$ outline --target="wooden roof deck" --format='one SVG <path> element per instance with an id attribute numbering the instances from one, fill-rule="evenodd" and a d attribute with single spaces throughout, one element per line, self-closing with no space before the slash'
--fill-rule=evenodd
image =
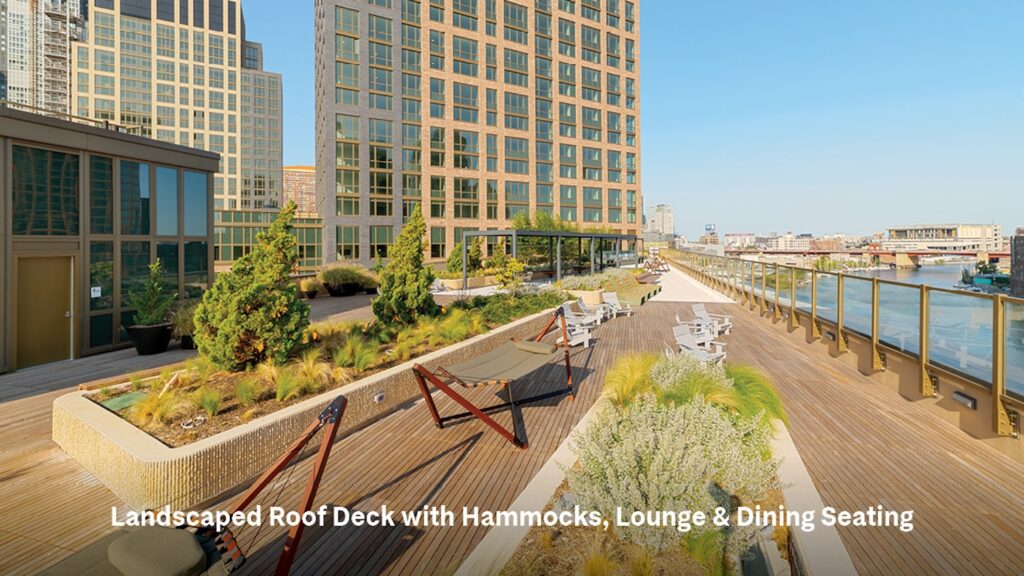
<path id="1" fill-rule="evenodd" d="M 790 414 L 792 435 L 826 505 L 857 510 L 876 505 L 917 510 L 914 533 L 905 534 L 893 529 L 839 529 L 857 569 L 865 574 L 1015 574 L 1024 563 L 1024 468 L 813 347 L 792 342 L 763 319 L 734 305 L 713 305 L 711 311 L 733 314 L 735 326 L 728 349 L 730 361 L 759 365 L 774 378 Z M 316 502 L 370 511 L 385 503 L 394 511 L 441 504 L 460 513 L 463 506 L 505 510 L 598 397 L 604 371 L 616 357 L 630 350 L 664 350 L 676 312 L 689 318 L 689 304 L 656 302 L 645 305 L 631 318 L 620 318 L 598 329 L 592 349 L 576 350 L 572 359 L 580 396 L 528 406 L 522 409 L 530 450 L 517 450 L 474 419 L 456 423 L 443 430 L 435 429 L 422 402 L 336 443 Z M 109 531 L 110 507 L 120 502 L 49 441 L 49 406 L 56 392 L 0 404 L 0 571 L 32 574 Z M 487 529 L 456 526 L 441 528 L 318 528 L 306 530 L 295 566 L 295 574 L 450 574 L 485 535 Z M 270 571 L 283 541 L 284 528 L 264 527 L 255 540 L 256 528 L 243 529 L 238 538 L 250 557 L 244 575 Z M 292 509 L 300 497 L 309 461 L 298 464 L 276 503 Z M 560 365 L 545 367 L 538 389 L 556 386 L 564 374 Z M 495 400 L 492 388 L 470 391 L 473 400 Z M 276 486 L 270 487 L 259 504 L 272 505 Z M 438 394 L 441 409 L 453 410 L 452 403 Z M 510 417 L 504 412 L 497 420 L 506 425 Z"/>
<path id="2" fill-rule="evenodd" d="M 914 531 L 905 534 L 894 528 L 839 528 L 839 534 L 860 574 L 1020 575 L 1024 571 L 1024 466 L 959 430 L 955 426 L 829 355 L 822 346 L 812 346 L 789 339 L 767 320 L 737 305 L 708 305 L 710 312 L 732 314 L 734 324 L 727 360 L 758 366 L 772 377 L 784 401 L 790 420 L 791 436 L 826 506 L 857 511 L 882 504 L 886 509 L 914 509 Z"/>

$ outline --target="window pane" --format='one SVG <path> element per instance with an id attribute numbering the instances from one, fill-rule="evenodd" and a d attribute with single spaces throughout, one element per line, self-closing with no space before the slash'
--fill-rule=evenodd
<path id="1" fill-rule="evenodd" d="M 90 261 L 89 265 L 90 287 L 90 310 L 107 310 L 113 308 L 113 242 L 109 241 L 90 243 Z M 98 295 L 95 293 L 98 288 Z"/>
<path id="2" fill-rule="evenodd" d="M 121 197 L 121 228 L 122 234 L 131 235 L 150 235 L 150 199 L 149 166 L 145 164 L 122 160 L 120 173 L 121 177 L 120 187 Z"/>
<path id="3" fill-rule="evenodd" d="M 203 173 L 185 171 L 184 176 L 184 236 L 208 236 L 208 204 L 209 200 L 208 189 L 208 175 Z"/>
<path id="4" fill-rule="evenodd" d="M 208 242 L 200 241 L 185 242 L 185 271 L 185 294 L 185 298 L 197 298 L 208 288 L 209 282 Z"/>
<path id="5" fill-rule="evenodd" d="M 93 156 L 90 163 L 90 206 L 91 234 L 113 234 L 113 204 L 114 200 L 113 187 L 113 160 L 109 158 Z"/>
<path id="6" fill-rule="evenodd" d="M 90 348 L 97 348 L 113 344 L 113 338 L 114 334 L 113 327 L 114 323 L 112 314 L 105 314 L 107 315 L 93 316 L 89 318 L 89 344 Z"/>
<path id="7" fill-rule="evenodd" d="M 126 306 L 128 296 L 132 290 L 139 290 L 140 286 L 148 278 L 148 272 L 150 245 L 149 241 L 129 241 L 121 243 L 121 294 L 122 306 Z"/>
<path id="8" fill-rule="evenodd" d="M 176 242 L 159 242 L 157 245 L 157 257 L 160 261 L 164 271 L 164 276 L 166 284 L 166 288 L 173 293 L 177 293 L 179 289 L 178 282 L 179 258 L 179 244 Z"/>
<path id="9" fill-rule="evenodd" d="M 164 167 L 158 167 L 156 173 L 157 195 L 156 199 L 157 205 L 157 234 L 164 236 L 178 236 L 178 171 L 172 168 Z"/>
<path id="10" fill-rule="evenodd" d="M 13 179 L 13 235 L 54 235 L 58 236 L 79 235 L 78 156 L 64 153 L 18 146 L 14 146 L 12 151 Z"/>

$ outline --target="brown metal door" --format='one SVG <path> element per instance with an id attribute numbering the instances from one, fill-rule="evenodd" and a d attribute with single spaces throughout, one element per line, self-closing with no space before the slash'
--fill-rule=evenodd
<path id="1" fill-rule="evenodd" d="M 17 369 L 69 359 L 72 351 L 72 314 L 71 257 L 33 257 L 19 259 L 17 273 Z"/>

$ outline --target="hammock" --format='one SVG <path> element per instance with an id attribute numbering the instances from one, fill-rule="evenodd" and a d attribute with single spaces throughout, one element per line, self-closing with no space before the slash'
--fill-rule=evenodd
<path id="1" fill-rule="evenodd" d="M 515 419 L 514 407 L 564 395 L 574 398 L 570 359 L 568 331 L 563 310 L 560 306 L 553 314 L 551 319 L 539 335 L 529 341 L 509 341 L 489 352 L 448 368 L 440 367 L 433 372 L 418 364 L 414 365 L 413 371 L 436 427 L 443 428 L 446 422 L 472 416 L 484 423 L 512 444 L 525 450 L 528 446 L 527 442 L 519 437 L 515 422 L 511 431 L 497 424 L 487 413 L 510 409 Z M 512 385 L 553 361 L 564 355 L 567 381 L 566 388 L 516 400 Z M 472 388 L 488 385 L 496 385 L 507 392 L 509 401 L 485 407 L 478 407 L 453 389 L 452 385 Z M 468 411 L 447 416 L 440 415 L 429 388 L 428 382 Z M 558 320 L 561 324 L 562 344 L 558 346 L 541 342 Z"/>
<path id="2" fill-rule="evenodd" d="M 212 528 L 181 526 L 176 528 L 148 526 L 139 528 L 117 531 L 104 537 L 41 573 L 47 576 L 83 575 L 94 576 L 221 576 L 229 574 L 241 566 L 246 559 L 230 529 L 217 534 Z M 324 434 L 304 492 L 300 514 L 310 511 L 347 404 L 345 396 L 338 396 L 307 428 L 295 443 L 262 474 L 250 488 L 235 501 L 230 510 L 232 514 L 248 507 L 265 488 L 297 457 L 320 430 L 324 428 Z M 287 575 L 295 558 L 303 530 L 301 522 L 289 530 L 275 573 L 279 576 Z"/>

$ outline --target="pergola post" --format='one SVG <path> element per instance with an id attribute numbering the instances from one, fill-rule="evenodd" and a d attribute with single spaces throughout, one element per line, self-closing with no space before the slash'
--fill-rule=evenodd
<path id="1" fill-rule="evenodd" d="M 518 237 L 517 233 L 514 229 L 512 235 L 512 258 L 518 258 Z"/>
<path id="2" fill-rule="evenodd" d="M 468 289 L 468 269 L 467 260 L 468 256 L 467 245 L 467 239 L 464 234 L 464 236 L 461 248 L 462 248 L 462 290 L 464 291 Z"/>
<path id="3" fill-rule="evenodd" d="M 590 240 L 591 244 L 590 245 L 590 273 L 591 275 L 595 274 L 595 246 L 596 238 L 591 236 Z"/>
<path id="4" fill-rule="evenodd" d="M 556 239 L 556 281 L 560 281 L 562 278 L 562 236 L 558 235 Z"/>

